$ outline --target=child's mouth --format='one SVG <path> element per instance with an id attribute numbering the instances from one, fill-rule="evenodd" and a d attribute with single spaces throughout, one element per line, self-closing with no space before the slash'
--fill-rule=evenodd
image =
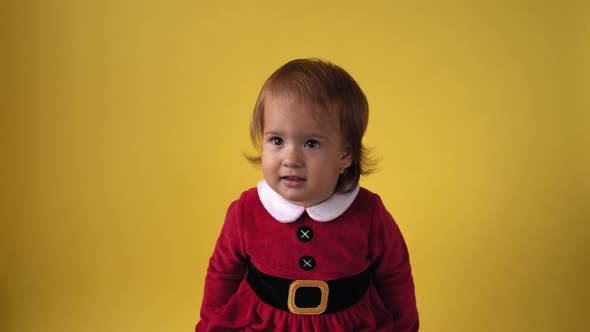
<path id="1" fill-rule="evenodd" d="M 305 181 L 306 179 L 301 177 L 295 176 L 283 176 L 285 177 L 281 177 L 281 179 L 287 186 L 292 187 L 296 187 L 302 185 Z"/>

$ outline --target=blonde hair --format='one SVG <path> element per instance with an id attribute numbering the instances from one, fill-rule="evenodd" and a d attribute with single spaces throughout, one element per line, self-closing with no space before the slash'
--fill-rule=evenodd
<path id="1" fill-rule="evenodd" d="M 260 92 L 255 105 L 250 124 L 250 134 L 253 145 L 260 153 L 264 126 L 264 113 L 265 105 L 270 97 L 287 97 L 299 101 L 303 104 L 319 105 L 321 110 L 327 111 L 331 116 L 336 115 L 340 125 L 341 134 L 347 144 L 351 146 L 352 164 L 340 174 L 336 188 L 337 192 L 348 192 L 354 189 L 358 183 L 361 175 L 366 175 L 374 172 L 375 161 L 368 158 L 368 149 L 363 145 L 362 140 L 368 124 L 368 103 L 365 95 L 354 79 L 342 68 L 332 63 L 318 59 L 296 59 L 285 64 L 275 71 L 265 82 Z M 245 156 L 252 162 L 258 165 L 262 162 L 259 156 Z"/>

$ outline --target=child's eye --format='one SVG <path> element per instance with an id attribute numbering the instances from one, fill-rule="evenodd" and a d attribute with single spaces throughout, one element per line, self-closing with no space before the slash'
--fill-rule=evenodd
<path id="1" fill-rule="evenodd" d="M 305 147 L 309 148 L 314 149 L 318 147 L 319 147 L 320 143 L 316 140 L 309 140 L 305 143 Z"/>
<path id="2" fill-rule="evenodd" d="M 272 137 L 270 140 L 271 144 L 276 145 L 282 145 L 283 143 L 283 139 L 279 137 Z"/>

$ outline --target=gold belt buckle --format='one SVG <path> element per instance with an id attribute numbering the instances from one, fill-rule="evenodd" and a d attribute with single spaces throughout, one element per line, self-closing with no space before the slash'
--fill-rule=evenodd
<path id="1" fill-rule="evenodd" d="M 314 314 L 319 314 L 323 313 L 326 309 L 328 300 L 329 288 L 326 282 L 318 280 L 296 280 L 291 283 L 289 288 L 288 299 L 288 307 L 289 311 L 295 314 L 305 314 L 309 315 Z M 295 301 L 295 292 L 301 287 L 316 287 L 320 289 L 321 293 L 321 298 L 320 303 L 317 307 L 303 308 L 296 306 Z"/>

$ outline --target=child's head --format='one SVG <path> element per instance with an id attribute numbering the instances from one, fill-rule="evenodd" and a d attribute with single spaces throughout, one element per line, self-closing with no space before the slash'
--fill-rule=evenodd
<path id="1" fill-rule="evenodd" d="M 298 59 L 289 62 L 281 67 L 270 76 L 263 86 L 255 105 L 250 127 L 252 142 L 261 153 L 261 157 L 250 159 L 255 162 L 262 162 L 265 178 L 272 188 L 272 179 L 267 178 L 277 174 L 269 174 L 268 159 L 273 160 L 276 165 L 274 173 L 278 173 L 282 177 L 298 172 L 288 170 L 306 168 L 306 157 L 315 158 L 322 149 L 334 148 L 333 161 L 323 160 L 324 165 L 321 176 L 326 179 L 321 185 L 332 186 L 329 190 L 331 195 L 334 191 L 347 192 L 355 188 L 361 175 L 369 173 L 365 147 L 361 144 L 368 122 L 368 104 L 365 95 L 353 78 L 342 68 L 331 63 L 316 59 Z M 298 181 L 288 183 L 291 189 L 298 189 Z M 268 128 L 268 121 L 273 121 L 273 128 Z M 285 159 L 298 159 L 293 164 Z M 277 170 L 284 166 L 286 170 Z"/>

